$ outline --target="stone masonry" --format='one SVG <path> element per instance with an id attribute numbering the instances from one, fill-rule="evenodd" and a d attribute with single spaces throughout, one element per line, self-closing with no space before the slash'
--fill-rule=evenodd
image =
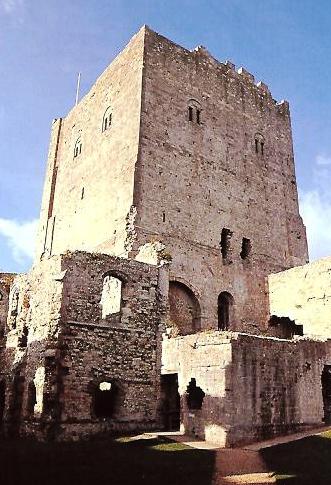
<path id="1" fill-rule="evenodd" d="M 202 45 L 191 51 L 175 44 L 144 26 L 98 79 L 89 92 L 65 117 L 53 120 L 34 265 L 29 273 L 17 275 L 0 274 L 0 430 L 5 435 L 33 436 L 38 439 L 77 440 L 101 433 L 123 433 L 155 429 L 180 430 L 224 446 L 232 446 L 331 422 L 331 315 L 328 295 L 330 267 L 329 259 L 308 265 L 307 240 L 298 205 L 289 104 L 275 101 L 265 83 L 256 83 L 252 74 L 228 61 L 219 63 Z"/>

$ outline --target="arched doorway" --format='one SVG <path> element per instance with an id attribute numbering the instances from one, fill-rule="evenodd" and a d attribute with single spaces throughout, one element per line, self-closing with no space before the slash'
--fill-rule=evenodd
<path id="1" fill-rule="evenodd" d="M 175 328 L 178 335 L 188 335 L 200 331 L 201 327 L 201 315 L 199 302 L 192 290 L 182 283 L 177 281 L 171 281 L 169 284 L 169 299 L 170 321 L 171 327 Z"/>
<path id="2" fill-rule="evenodd" d="M 231 294 L 227 292 L 220 292 L 218 299 L 218 330 L 228 330 L 231 328 L 233 317 L 233 298 Z"/>

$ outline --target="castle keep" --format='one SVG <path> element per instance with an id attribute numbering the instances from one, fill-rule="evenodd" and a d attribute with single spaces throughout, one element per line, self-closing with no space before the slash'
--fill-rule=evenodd
<path id="1" fill-rule="evenodd" d="M 179 429 L 227 447 L 320 424 L 331 419 L 331 299 L 326 292 L 330 286 L 331 260 L 326 259 L 309 265 L 305 229 L 299 212 L 288 102 L 275 102 L 267 86 L 241 67 L 238 71 L 231 62 L 220 63 L 201 46 L 189 52 L 144 26 L 99 78 L 89 92 L 67 116 L 53 121 L 34 266 L 27 275 L 0 274 L 0 422 L 4 434 L 32 435 L 40 439 L 80 439 L 102 432 L 160 429 Z"/>

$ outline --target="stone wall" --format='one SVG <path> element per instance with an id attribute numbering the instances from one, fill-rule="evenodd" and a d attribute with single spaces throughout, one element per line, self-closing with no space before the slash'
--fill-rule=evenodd
<path id="1" fill-rule="evenodd" d="M 64 349 L 61 364 L 63 369 L 62 392 L 61 399 L 63 406 L 61 421 L 61 428 L 65 437 L 86 436 L 92 433 L 109 430 L 149 429 L 156 426 L 158 418 L 157 411 L 161 361 L 160 336 L 163 329 L 166 305 L 166 296 L 160 291 L 159 278 L 167 278 L 167 272 L 165 268 L 152 267 L 139 262 L 100 255 L 87 255 L 83 253 L 63 257 L 62 267 L 66 271 L 62 312 L 64 323 L 61 345 Z M 122 303 L 120 312 L 103 318 L 100 304 L 104 274 L 110 274 L 122 280 Z M 118 394 L 115 400 L 112 419 L 101 419 L 97 417 L 94 402 L 96 389 L 100 382 L 110 382 L 116 387 Z"/>
<path id="2" fill-rule="evenodd" d="M 181 398 L 181 415 L 182 429 L 201 438 L 217 443 L 221 446 L 233 446 L 268 438 L 275 435 L 288 433 L 322 424 L 324 415 L 321 379 L 324 365 L 331 365 L 331 343 L 302 340 L 290 341 L 272 338 L 264 338 L 240 334 L 208 332 L 204 332 L 200 334 L 163 340 L 162 374 L 178 373 L 179 391 Z M 189 409 L 187 401 L 188 387 L 193 378 L 205 395 L 200 409 Z"/>
<path id="3" fill-rule="evenodd" d="M 5 383 L 4 428 L 7 434 L 32 435 L 36 437 L 50 439 L 76 439 L 105 431 L 142 429 L 146 430 L 158 425 L 158 404 L 161 358 L 161 335 L 165 322 L 168 271 L 166 267 L 150 266 L 140 262 L 98 254 L 76 252 L 45 259 L 35 266 L 29 274 L 16 277 L 11 288 L 11 301 L 4 347 L 0 355 L 0 383 Z M 102 299 L 104 283 L 110 276 L 121 281 L 120 311 L 111 311 L 106 317 L 102 317 Z M 114 408 L 110 416 L 103 416 L 104 395 L 101 396 L 101 415 L 99 388 L 101 384 L 114 386 L 116 394 L 111 404 L 106 401 L 106 406 Z"/>
<path id="4" fill-rule="evenodd" d="M 270 275 L 268 278 L 269 290 L 270 314 L 280 317 L 287 317 L 294 321 L 298 325 L 303 325 L 303 329 L 304 335 L 310 336 L 314 336 L 325 339 L 331 337 L 331 258 L 329 257 L 279 273 Z"/>
<path id="5" fill-rule="evenodd" d="M 135 180 L 134 204 L 137 208 L 135 229 L 137 236 L 132 255 L 143 245 L 159 240 L 166 246 L 166 251 L 172 258 L 171 279 L 181 281 L 193 289 L 201 305 L 202 328 L 217 328 L 217 299 L 220 292 L 226 291 L 233 295 L 235 316 L 232 329 L 257 333 L 265 328 L 268 314 L 265 280 L 267 274 L 306 262 L 307 254 L 305 230 L 299 215 L 288 102 L 276 103 L 265 84 L 255 85 L 253 76 L 244 70 L 236 71 L 231 63 L 219 63 L 203 48 L 188 51 L 147 28 L 145 42 L 140 148 Z M 223 260 L 220 249 L 221 233 L 223 228 L 230 230 L 228 254 Z M 251 252 L 245 259 L 241 258 L 243 237 L 250 240 Z M 193 109 L 193 120 L 189 119 L 189 108 Z M 199 109 L 199 124 L 195 117 Z M 255 140 L 259 142 L 257 154 Z"/>
<path id="6" fill-rule="evenodd" d="M 130 42 L 98 79 L 91 89 L 66 117 L 53 122 L 38 235 L 37 258 L 44 254 L 59 254 L 69 250 L 99 251 L 100 253 L 123 254 L 126 250 L 126 241 L 134 213 L 132 208 L 134 171 L 137 157 L 140 120 L 141 92 L 144 38 L 144 28 Z M 104 124 L 104 114 L 112 118 L 107 117 L 107 130 Z"/>
<path id="7" fill-rule="evenodd" d="M 5 273 L 0 273 L 0 341 L 4 334 L 7 319 L 9 304 L 9 299 L 10 287 L 14 278 L 15 274 Z"/>

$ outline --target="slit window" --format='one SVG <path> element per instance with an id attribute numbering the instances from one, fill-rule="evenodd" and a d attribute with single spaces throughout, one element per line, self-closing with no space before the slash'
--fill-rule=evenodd
<path id="1" fill-rule="evenodd" d="M 190 106 L 188 109 L 188 111 L 189 121 L 192 122 L 193 120 L 193 107 Z"/>
<path id="2" fill-rule="evenodd" d="M 255 152 L 257 155 L 264 156 L 265 142 L 263 135 L 259 133 L 256 133 L 254 141 L 255 143 Z"/>
<path id="3" fill-rule="evenodd" d="M 221 252 L 223 260 L 229 260 L 230 253 L 231 249 L 231 243 L 232 231 L 226 228 L 223 228 L 221 234 L 221 239 L 220 244 Z"/>
<path id="4" fill-rule="evenodd" d="M 103 117 L 102 128 L 102 132 L 104 132 L 110 128 L 112 123 L 112 116 L 111 107 L 108 107 L 105 112 Z"/>
<path id="5" fill-rule="evenodd" d="M 197 124 L 201 124 L 201 111 L 202 113 L 201 107 L 199 102 L 193 99 L 192 98 L 189 102 L 188 111 L 188 121 Z"/>
<path id="6" fill-rule="evenodd" d="M 248 259 L 250 255 L 251 249 L 251 243 L 250 239 L 246 238 L 243 238 L 242 241 L 242 246 L 240 255 L 243 260 Z"/>
<path id="7" fill-rule="evenodd" d="M 82 146 L 81 137 L 79 137 L 76 141 L 74 149 L 74 158 L 78 157 L 82 152 Z"/>

